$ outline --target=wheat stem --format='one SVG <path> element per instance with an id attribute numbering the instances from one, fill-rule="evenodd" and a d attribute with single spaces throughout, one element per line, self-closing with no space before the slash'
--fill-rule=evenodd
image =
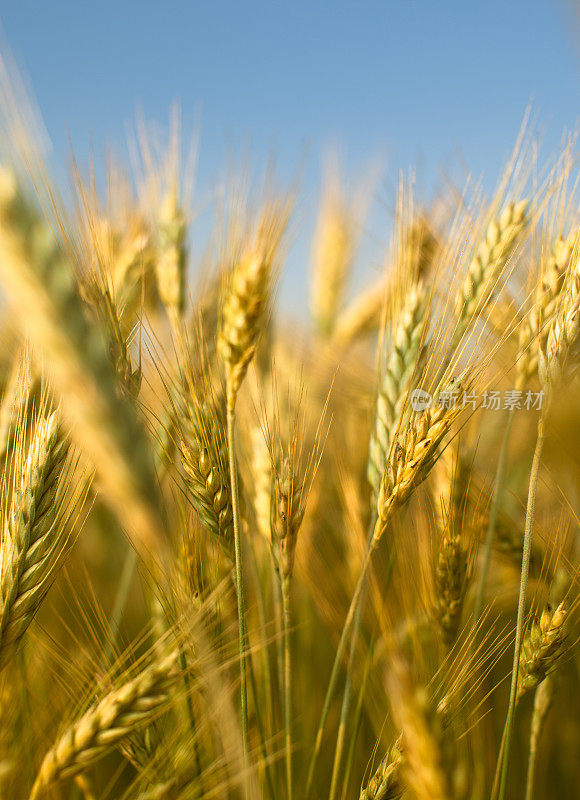
<path id="1" fill-rule="evenodd" d="M 287 794 L 288 800 L 292 800 L 293 793 L 292 788 L 292 675 L 290 634 L 291 622 L 290 588 L 291 584 L 291 577 L 283 579 L 282 588 L 284 655 L 284 697 L 285 731 L 285 751 Z"/>
<path id="2" fill-rule="evenodd" d="M 515 709 L 521 648 L 525 613 L 525 606 L 532 539 L 535 500 L 542 450 L 544 442 L 544 414 L 541 414 L 538 423 L 538 430 L 536 443 L 530 475 L 524 536 L 518 607 L 514 653 L 508 710 L 505 727 L 505 745 L 503 749 L 503 757 L 500 752 L 501 768 L 501 775 L 498 800 L 504 800 L 506 791 L 510 749 Z"/>
<path id="3" fill-rule="evenodd" d="M 247 693 L 247 669 L 245 647 L 245 621 L 240 526 L 239 493 L 237 469 L 235 458 L 235 404 L 228 402 L 226 418 L 227 426 L 228 451 L 234 535 L 235 576 L 238 613 L 238 644 L 240 663 L 240 692 L 244 757 L 247 767 L 249 748 Z"/>
<path id="4" fill-rule="evenodd" d="M 356 747 L 356 743 L 361 726 L 363 716 L 364 700 L 365 695 L 371 668 L 373 661 L 373 653 L 374 643 L 371 641 L 368 654 L 366 658 L 364 671 L 353 722 L 352 733 L 347 754 L 344 777 L 342 782 L 343 786 L 341 797 L 345 800 L 348 793 L 351 775 L 354 762 Z"/>
<path id="5" fill-rule="evenodd" d="M 491 557 L 495 528 L 499 510 L 507 458 L 508 447 L 516 408 L 512 408 L 509 412 L 502 439 L 497 465 L 487 527 L 483 562 L 480 581 L 474 609 L 474 625 L 477 626 L 481 615 L 487 578 Z"/>
<path id="6" fill-rule="evenodd" d="M 346 737 L 346 727 L 352 695 L 352 674 L 362 619 L 362 611 L 363 603 L 360 602 L 356 611 L 350 649 L 345 686 L 335 752 L 329 800 L 334 800 L 338 786 L 338 780 L 340 768 Z M 367 541 L 367 548 L 371 544 L 378 515 L 373 514 L 369 525 Z"/>
<path id="7" fill-rule="evenodd" d="M 371 561 L 373 553 L 384 530 L 384 524 L 382 520 L 378 519 L 370 542 L 366 549 L 365 555 L 344 624 L 336 651 L 334 660 L 317 731 L 314 749 L 310 760 L 305 793 L 305 800 L 311 796 L 314 776 L 322 745 L 323 736 L 339 674 L 340 666 L 351 628 L 353 624 L 360 601 L 366 577 Z"/>

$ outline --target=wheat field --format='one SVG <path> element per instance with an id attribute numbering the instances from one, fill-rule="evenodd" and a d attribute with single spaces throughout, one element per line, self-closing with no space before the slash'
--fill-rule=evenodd
<path id="1" fill-rule="evenodd" d="M 281 185 L 272 173 L 216 186 L 215 221 L 207 241 L 192 240 L 191 170 L 174 135 L 160 148 L 139 131 L 137 167 L 108 162 L 104 181 L 73 165 L 70 198 L 65 202 L 46 165 L 28 104 L 7 78 L 3 79 L 0 190 L 0 282 L 4 299 L 1 313 L 0 796 L 8 800 L 184 800 L 194 798 L 491 800 L 577 797 L 580 734 L 578 618 L 580 531 L 580 220 L 576 139 L 568 136 L 559 151 L 541 158 L 526 126 L 490 197 L 472 182 L 445 188 L 426 206 L 414 199 L 412 181 L 401 178 L 383 267 L 365 289 L 350 290 L 360 259 L 366 202 L 331 173 L 322 190 L 310 264 L 309 307 L 294 324 L 277 311 L 277 288 L 301 212 L 301 188 Z"/>

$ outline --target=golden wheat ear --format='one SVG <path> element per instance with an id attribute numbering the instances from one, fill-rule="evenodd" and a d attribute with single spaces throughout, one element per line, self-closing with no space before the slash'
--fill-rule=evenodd
<path id="1" fill-rule="evenodd" d="M 230 408 L 234 408 L 236 396 L 255 352 L 263 321 L 269 305 L 275 270 L 275 261 L 281 238 L 287 225 L 289 211 L 288 204 L 278 203 L 263 211 L 255 233 L 244 245 L 244 249 L 238 260 L 230 268 L 232 272 L 226 277 L 227 285 L 224 301 L 218 345 L 225 363 L 227 387 L 227 403 Z"/>
<path id="2" fill-rule="evenodd" d="M 390 747 L 369 781 L 366 787 L 361 790 L 359 800 L 398 800 L 404 792 L 404 786 L 401 780 L 401 770 L 403 759 L 401 736 L 395 743 Z"/>
<path id="3" fill-rule="evenodd" d="M 377 503 L 381 480 L 389 454 L 393 437 L 399 423 L 413 376 L 418 372 L 424 335 L 428 323 L 427 306 L 427 290 L 421 281 L 410 288 L 403 307 L 393 325 L 393 332 L 385 367 L 378 393 L 374 428 L 371 435 L 367 476 L 372 489 L 371 496 L 371 504 L 374 509 Z"/>
<path id="4" fill-rule="evenodd" d="M 119 392 L 102 331 L 89 322 L 75 284 L 69 256 L 63 252 L 46 223 L 22 194 L 12 173 L 3 168 L 0 173 L 0 277 L 38 350 L 45 355 L 52 384 L 59 393 L 65 418 L 80 449 L 87 453 L 97 469 L 101 489 L 126 527 L 148 555 L 166 551 L 167 545 L 163 530 L 162 514 L 163 504 L 154 470 L 151 448 L 144 428 L 131 401 Z"/>
<path id="5" fill-rule="evenodd" d="M 528 200 L 508 204 L 499 216 L 490 222 L 481 241 L 477 245 L 474 255 L 469 264 L 467 275 L 457 294 L 455 305 L 455 311 L 457 319 L 454 335 L 456 342 L 462 339 L 472 321 L 478 317 L 516 247 L 529 221 L 528 208 Z"/>
<path id="6" fill-rule="evenodd" d="M 52 786 L 60 781 L 80 774 L 97 762 L 113 748 L 119 745 L 133 733 L 156 718 L 169 701 L 169 689 L 180 673 L 176 668 L 178 653 L 177 649 L 154 662 L 116 689 L 107 694 L 67 729 L 44 757 L 30 794 L 30 800 L 42 797 Z"/>
<path id="7" fill-rule="evenodd" d="M 11 498 L 6 504 L 6 516 L 3 522 L 1 549 L 0 601 L 0 670 L 10 661 L 72 545 L 78 532 L 74 525 L 79 520 L 80 506 L 88 488 L 81 478 L 77 486 L 67 483 L 74 475 L 73 465 L 67 459 L 70 444 L 62 432 L 57 412 L 50 413 L 44 406 L 38 415 L 28 444 L 26 444 L 26 429 L 22 422 L 4 490 L 13 485 Z"/>

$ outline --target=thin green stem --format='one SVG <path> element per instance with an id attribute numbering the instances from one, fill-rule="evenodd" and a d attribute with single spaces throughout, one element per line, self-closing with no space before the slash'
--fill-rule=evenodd
<path id="1" fill-rule="evenodd" d="M 356 748 L 356 744 L 362 721 L 365 694 L 373 658 L 373 645 L 372 642 L 366 659 L 364 671 L 353 722 L 353 730 L 348 749 L 343 782 L 342 800 L 345 800 L 348 794 L 354 759 Z"/>
<path id="2" fill-rule="evenodd" d="M 309 799 L 313 786 L 314 776 L 322 745 L 323 736 L 339 674 L 342 659 L 350 631 L 354 621 L 361 597 L 367 572 L 371 562 L 372 555 L 382 533 L 384 524 L 379 520 L 376 525 L 374 534 L 366 550 L 363 562 L 338 644 L 320 719 L 314 747 L 309 766 L 305 794 L 305 800 Z"/>
<path id="3" fill-rule="evenodd" d="M 500 450 L 495 478 L 487 528 L 483 563 L 480 582 L 474 608 L 474 626 L 478 624 L 482 611 L 486 584 L 491 558 L 494 534 L 499 510 L 506 464 L 509 441 L 515 413 L 515 409 L 511 408 L 509 412 L 505 427 Z"/>
<path id="4" fill-rule="evenodd" d="M 346 739 L 346 729 L 352 696 L 352 672 L 355 660 L 362 618 L 363 597 L 358 605 L 355 616 L 347 668 L 346 679 L 336 744 L 329 800 L 335 800 L 337 790 L 343 751 Z M 366 546 L 370 547 L 377 519 L 377 514 L 373 512 L 369 525 Z"/>
<path id="5" fill-rule="evenodd" d="M 128 549 L 125 557 L 121 574 L 111 614 L 110 629 L 110 636 L 103 657 L 103 663 L 107 664 L 117 643 L 118 636 L 121 622 L 128 599 L 129 593 L 138 561 L 138 556 L 137 552 L 131 544 L 128 544 Z"/>
<path id="6" fill-rule="evenodd" d="M 242 729 L 244 756 L 247 769 L 249 757 L 248 711 L 247 702 L 247 674 L 245 644 L 245 620 L 243 586 L 240 526 L 239 497 L 238 479 L 235 455 L 235 418 L 234 405 L 228 401 L 226 414 L 229 464 L 234 535 L 235 572 L 238 615 L 238 643 L 240 663 L 240 686 Z"/>
<path id="7" fill-rule="evenodd" d="M 290 633 L 291 629 L 291 615 L 290 592 L 291 577 L 283 579 L 282 588 L 283 611 L 284 651 L 284 698 L 285 720 L 285 751 L 287 794 L 288 800 L 292 800 L 293 793 L 292 788 L 292 677 Z"/>
<path id="8" fill-rule="evenodd" d="M 499 800 L 505 800 L 509 762 L 510 749 L 515 711 L 519 665 L 525 615 L 525 607 L 532 539 L 535 500 L 542 450 L 544 442 L 544 414 L 541 414 L 538 424 L 538 432 L 530 475 L 524 536 L 518 607 L 514 655 L 511 678 L 510 695 L 505 728 L 505 744 L 501 761 L 501 777 L 499 791 Z"/>
<path id="9" fill-rule="evenodd" d="M 248 650 L 247 654 L 248 664 L 248 671 L 250 678 L 251 689 L 253 694 L 255 706 L 256 722 L 260 738 L 260 745 L 262 753 L 262 757 L 268 790 L 271 800 L 275 800 L 275 792 L 269 756 L 267 749 L 263 723 L 259 709 L 259 699 L 253 665 L 251 650 Z"/>
<path id="10" fill-rule="evenodd" d="M 268 720 L 264 723 L 260 712 L 261 700 L 258 693 L 251 648 L 247 648 L 248 673 L 250 680 L 250 686 L 254 700 L 254 705 L 257 726 L 260 738 L 260 744 L 266 779 L 271 800 L 275 800 L 275 794 L 270 755 L 268 749 L 266 741 L 265 726 L 272 730 L 272 703 L 269 704 Z M 250 540 L 251 563 L 258 588 L 257 607 L 261 631 L 266 631 L 266 623 L 265 604 L 263 594 L 263 584 L 261 580 L 253 541 Z M 267 642 L 263 642 L 259 648 L 262 655 L 262 665 L 266 685 L 270 694 L 272 681 Z M 247 642 L 247 630 L 245 630 L 245 639 Z"/>

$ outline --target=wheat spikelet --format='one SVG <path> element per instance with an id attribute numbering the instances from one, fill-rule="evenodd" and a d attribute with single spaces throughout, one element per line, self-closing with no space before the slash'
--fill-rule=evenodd
<path id="1" fill-rule="evenodd" d="M 33 379 L 27 351 L 23 350 L 14 357 L 10 372 L 0 405 L 0 459 L 5 458 L 14 438 L 16 420 L 21 410 L 21 404 L 29 400 Z"/>
<path id="2" fill-rule="evenodd" d="M 297 538 L 299 529 L 304 515 L 303 494 L 304 486 L 300 482 L 291 466 L 290 458 L 285 457 L 275 477 L 276 496 L 275 511 L 275 519 L 271 529 L 272 552 L 275 566 L 283 582 L 290 580 L 293 570 Z"/>
<path id="3" fill-rule="evenodd" d="M 439 457 L 441 444 L 453 422 L 462 410 L 462 398 L 468 393 L 468 383 L 458 379 L 450 383 L 448 387 L 435 396 L 432 406 L 424 411 L 414 414 L 401 436 L 393 442 L 381 481 L 378 502 L 378 512 L 383 529 L 394 510 L 402 505 L 416 488 L 427 476 Z"/>
<path id="4" fill-rule="evenodd" d="M 179 424 L 181 431 L 180 450 L 188 487 L 192 495 L 194 507 L 200 518 L 230 556 L 233 542 L 233 519 L 230 484 L 228 474 L 228 458 L 223 403 L 209 394 L 205 401 L 187 404 L 179 418 Z"/>
<path id="5" fill-rule="evenodd" d="M 96 273 L 92 278 L 101 285 L 108 287 L 118 306 L 123 309 L 129 324 L 133 323 L 143 298 L 147 307 L 152 307 L 154 291 L 153 269 L 154 259 L 153 236 L 141 213 L 134 211 L 126 222 L 119 226 L 114 226 L 109 219 L 105 219 L 93 212 L 87 213 L 87 219 L 82 220 L 85 233 L 85 246 L 91 261 L 96 263 Z"/>
<path id="6" fill-rule="evenodd" d="M 162 504 L 147 438 L 133 406 L 116 392 L 116 383 L 103 337 L 97 328 L 89 324 L 74 284 L 71 268 L 60 251 L 49 229 L 19 193 L 13 176 L 3 169 L 0 175 L 0 273 L 13 302 L 22 310 L 22 320 L 28 324 L 30 335 L 47 356 L 52 380 L 61 393 L 64 410 L 72 423 L 71 428 L 81 448 L 89 453 L 98 471 L 102 488 L 123 522 L 148 551 L 163 549 L 161 513 Z"/>
<path id="7" fill-rule="evenodd" d="M 564 283 L 565 274 L 569 270 L 578 235 L 575 231 L 566 238 L 560 236 L 554 241 L 536 293 L 535 303 L 521 325 L 519 335 L 519 348 L 523 355 L 518 364 L 518 388 L 522 388 L 526 381 L 538 371 L 538 355 L 540 351 L 545 351 L 550 328 L 558 309 L 558 302 Z"/>
<path id="8" fill-rule="evenodd" d="M 187 256 L 186 237 L 187 233 L 186 222 L 183 212 L 179 206 L 176 188 L 168 192 L 161 207 L 157 223 L 158 233 L 158 245 L 155 265 L 159 295 L 170 317 L 175 320 L 179 319 L 185 309 L 185 282 L 187 262 Z"/>
<path id="9" fill-rule="evenodd" d="M 361 791 L 359 800 L 397 800 L 402 796 L 404 789 L 401 779 L 401 768 L 403 760 L 401 739 L 400 737 L 388 751 L 365 788 Z"/>
<path id="10" fill-rule="evenodd" d="M 569 272 L 567 284 L 562 291 L 560 308 L 550 327 L 545 340 L 545 345 L 539 350 L 538 361 L 538 373 L 540 381 L 547 395 L 546 407 L 554 389 L 562 385 L 562 381 L 577 365 L 577 358 L 576 347 L 580 334 L 580 273 L 577 266 L 574 270 Z"/>
<path id="11" fill-rule="evenodd" d="M 333 332 L 343 299 L 348 277 L 352 264 L 355 241 L 354 219 L 351 211 L 336 190 L 328 195 L 322 208 L 315 240 L 310 304 L 313 320 L 317 331 L 324 336 L 330 336 Z"/>
<path id="12" fill-rule="evenodd" d="M 457 341 L 462 338 L 469 324 L 481 311 L 489 293 L 494 287 L 495 282 L 511 256 L 521 234 L 527 224 L 528 201 L 521 201 L 517 203 L 509 203 L 498 218 L 491 221 L 468 267 L 468 273 L 456 297 L 455 306 L 457 321 L 454 334 Z"/>
<path id="13" fill-rule="evenodd" d="M 517 699 L 519 700 L 525 693 L 537 687 L 554 667 L 562 654 L 565 641 L 565 624 L 567 612 L 562 601 L 554 611 L 550 605 L 546 606 L 539 620 L 534 619 L 528 633 L 523 642 L 518 675 Z"/>
<path id="14" fill-rule="evenodd" d="M 447 515 L 451 514 L 454 520 L 460 521 L 466 509 L 471 469 L 471 461 L 468 453 L 464 451 L 459 437 L 445 447 L 433 469 L 432 476 L 433 502 L 438 531 L 443 532 L 447 523 Z"/>
<path id="15" fill-rule="evenodd" d="M 68 728 L 44 757 L 30 795 L 30 800 L 36 800 L 58 781 L 80 774 L 142 726 L 154 720 L 168 702 L 168 688 L 176 678 L 175 667 L 178 655 L 176 651 L 153 664 L 115 690 L 106 695 Z"/>
<path id="16" fill-rule="evenodd" d="M 367 476 L 372 489 L 371 504 L 376 505 L 380 484 L 396 427 L 403 409 L 412 378 L 416 371 L 421 351 L 422 338 L 426 322 L 426 309 L 427 299 L 424 285 L 420 282 L 411 287 L 402 310 L 396 324 L 383 378 L 378 392 L 375 425 L 369 445 L 369 458 L 367 470 Z"/>
<path id="17" fill-rule="evenodd" d="M 252 430 L 252 468 L 254 509 L 258 531 L 266 540 L 270 540 L 271 528 L 272 495 L 273 483 L 273 473 L 270 454 L 260 426 L 255 426 Z"/>
<path id="18" fill-rule="evenodd" d="M 237 393 L 255 352 L 263 318 L 268 306 L 276 251 L 286 223 L 286 211 L 275 209 L 264 213 L 254 241 L 248 245 L 233 268 L 224 302 L 218 346 L 226 365 L 227 397 L 228 406 L 233 410 Z"/>
<path id="19" fill-rule="evenodd" d="M 381 320 L 387 288 L 385 280 L 381 280 L 360 293 L 338 316 L 333 331 L 333 340 L 341 346 L 346 347 L 356 341 L 372 334 L 378 329 Z"/>
<path id="20" fill-rule="evenodd" d="M 1 600 L 0 623 L 0 669 L 5 666 L 30 623 L 50 585 L 53 574 L 60 562 L 67 538 L 67 531 L 62 512 L 62 500 L 57 500 L 57 488 L 69 447 L 61 433 L 56 414 L 39 417 L 21 474 L 17 478 L 19 484 L 15 488 L 9 516 L 3 531 L 0 555 L 1 574 L 0 578 Z"/>
<path id="21" fill-rule="evenodd" d="M 138 396 L 141 388 L 142 374 L 140 362 L 135 368 L 132 362 L 129 346 L 128 336 L 125 332 L 125 327 L 122 320 L 123 315 L 113 301 L 109 290 L 106 286 L 101 289 L 95 287 L 94 297 L 97 319 L 101 323 L 107 337 L 109 357 L 115 373 L 119 382 L 119 391 L 125 391 L 132 399 Z"/>
<path id="22" fill-rule="evenodd" d="M 456 520 L 452 512 L 448 512 L 447 519 L 441 538 L 435 573 L 435 616 L 442 634 L 445 645 L 449 647 L 453 644 L 460 626 L 464 599 L 467 588 L 469 573 L 469 562 L 468 553 L 464 547 L 461 535 L 462 522 L 460 517 Z"/>

